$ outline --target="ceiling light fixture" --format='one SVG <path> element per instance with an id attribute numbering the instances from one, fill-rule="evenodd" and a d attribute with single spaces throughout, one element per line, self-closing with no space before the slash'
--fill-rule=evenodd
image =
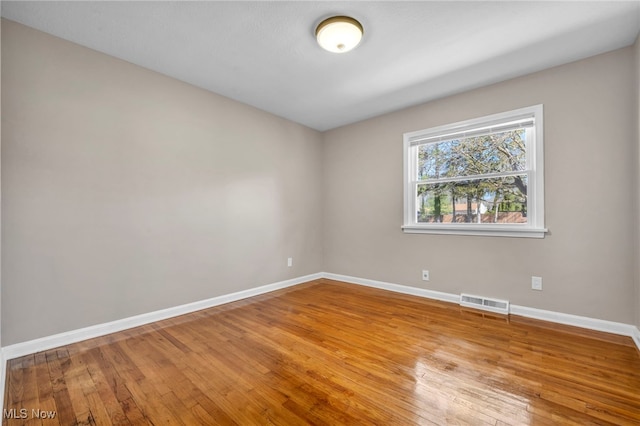
<path id="1" fill-rule="evenodd" d="M 335 53 L 342 53 L 350 51 L 360 43 L 363 35 L 363 27 L 358 21 L 350 17 L 344 16 L 336 16 L 327 19 L 321 22 L 316 29 L 316 36 L 318 44 L 326 50 Z"/>

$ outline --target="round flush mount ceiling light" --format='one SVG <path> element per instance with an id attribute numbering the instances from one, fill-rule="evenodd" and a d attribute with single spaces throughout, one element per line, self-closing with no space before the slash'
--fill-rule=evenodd
<path id="1" fill-rule="evenodd" d="M 350 17 L 344 16 L 336 16 L 327 19 L 321 22 L 316 29 L 316 36 L 318 44 L 326 50 L 335 53 L 342 53 L 350 51 L 360 43 L 363 35 L 363 27 L 358 21 Z"/>

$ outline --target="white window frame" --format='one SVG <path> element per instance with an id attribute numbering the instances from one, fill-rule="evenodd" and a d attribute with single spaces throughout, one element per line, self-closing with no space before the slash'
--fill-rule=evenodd
<path id="1" fill-rule="evenodd" d="M 447 234 L 516 237 L 543 238 L 548 230 L 544 226 L 544 165 L 543 136 L 543 105 L 537 105 L 519 109 L 422 130 L 403 134 L 404 158 L 404 222 L 402 229 L 406 233 Z M 502 124 L 519 120 L 533 120 L 533 137 L 526 137 L 526 171 L 528 178 L 527 201 L 527 224 L 499 223 L 486 224 L 472 223 L 418 223 L 416 217 L 417 187 L 418 183 L 417 148 L 421 143 L 450 140 L 454 134 L 462 136 L 483 129 L 489 129 Z"/>

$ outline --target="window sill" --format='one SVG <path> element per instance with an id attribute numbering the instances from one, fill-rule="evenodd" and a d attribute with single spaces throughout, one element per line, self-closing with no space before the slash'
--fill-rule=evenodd
<path id="1" fill-rule="evenodd" d="M 450 225 L 443 224 L 439 225 L 405 225 L 401 227 L 405 233 L 433 234 L 446 235 L 461 235 L 484 236 L 510 237 L 523 238 L 545 238 L 545 233 L 549 231 L 545 228 L 536 228 L 522 227 L 518 225 L 508 226 L 472 225 L 474 224 L 462 225 Z"/>

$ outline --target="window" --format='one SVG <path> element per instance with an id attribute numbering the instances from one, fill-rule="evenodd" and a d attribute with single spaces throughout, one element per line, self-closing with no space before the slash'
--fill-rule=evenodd
<path id="1" fill-rule="evenodd" d="M 543 238 L 546 231 L 544 227 L 543 148 L 543 111 L 542 104 L 512 111 L 404 134 L 404 232 L 412 233 L 461 234 Z"/>

